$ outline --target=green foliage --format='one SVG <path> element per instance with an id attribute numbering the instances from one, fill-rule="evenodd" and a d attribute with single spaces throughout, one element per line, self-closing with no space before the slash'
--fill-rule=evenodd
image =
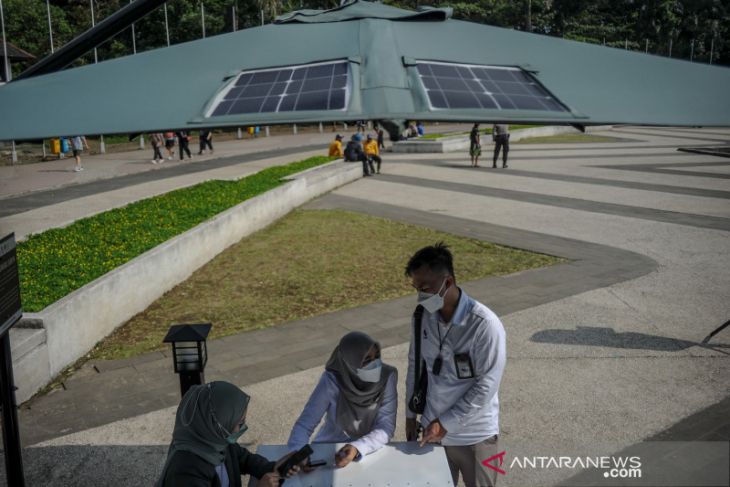
<path id="1" fill-rule="evenodd" d="M 283 166 L 272 167 L 236 181 L 209 181 L 144 200 L 77 221 L 68 227 L 50 230 L 32 236 L 17 246 L 22 298 L 25 311 L 38 311 L 64 296 L 143 253 L 231 207 L 283 184 L 283 177 L 329 162 L 334 158 L 318 156 Z"/>

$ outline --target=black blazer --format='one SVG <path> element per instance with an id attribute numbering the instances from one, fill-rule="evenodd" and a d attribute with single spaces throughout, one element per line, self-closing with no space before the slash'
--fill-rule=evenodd
<path id="1" fill-rule="evenodd" d="M 162 487 L 220 487 L 220 482 L 214 466 L 192 452 L 184 451 L 178 451 L 173 454 L 164 475 Z M 274 470 L 275 462 L 271 461 L 260 455 L 252 453 L 236 443 L 227 448 L 224 462 L 228 473 L 230 487 L 242 487 L 241 475 L 250 475 L 258 479 L 264 475 Z"/>

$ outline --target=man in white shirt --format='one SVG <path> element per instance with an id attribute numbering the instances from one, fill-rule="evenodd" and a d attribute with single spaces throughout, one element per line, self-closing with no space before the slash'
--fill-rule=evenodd
<path id="1" fill-rule="evenodd" d="M 415 339 L 421 339 L 421 358 L 425 362 L 428 384 L 425 407 L 419 422 L 424 429 L 421 446 L 427 443 L 439 443 L 444 446 L 453 479 L 456 486 L 461 475 L 467 487 L 495 486 L 497 471 L 482 463 L 497 453 L 499 429 L 499 408 L 498 391 L 506 360 L 506 345 L 504 328 L 500 320 L 490 309 L 470 297 L 456 285 L 453 267 L 453 257 L 447 246 L 440 243 L 420 250 L 409 260 L 406 271 L 419 295 L 418 302 L 424 308 L 420 337 L 413 337 L 411 342 L 406 385 L 406 401 L 412 397 L 415 382 Z M 418 423 L 415 412 L 406 407 L 406 436 L 409 441 L 417 440 Z"/>

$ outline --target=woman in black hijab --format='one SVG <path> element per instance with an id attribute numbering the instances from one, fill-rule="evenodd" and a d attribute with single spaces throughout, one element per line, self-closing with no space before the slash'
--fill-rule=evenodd
<path id="1" fill-rule="evenodd" d="M 299 418 L 293 427 L 288 442 L 289 450 L 295 451 L 307 444 L 314 430 L 325 416 L 325 422 L 314 441 L 320 443 L 348 443 L 336 454 L 335 465 L 342 467 L 379 449 L 390 441 L 394 433 L 397 407 L 397 372 L 395 368 L 381 363 L 380 357 L 380 344 L 364 333 L 355 331 L 345 335 L 333 352 L 318 383 Z"/>
<path id="2" fill-rule="evenodd" d="M 264 457 L 250 452 L 237 443 L 238 438 L 247 430 L 246 413 L 250 397 L 233 384 L 219 381 L 191 387 L 182 399 L 177 411 L 172 441 L 169 448 L 166 462 L 156 487 L 242 487 L 241 475 L 251 475 L 259 480 L 259 487 L 278 487 L 280 478 L 276 469 L 289 455 L 276 462 L 270 461 Z M 300 467 L 293 467 L 286 476 L 294 475 Z"/>

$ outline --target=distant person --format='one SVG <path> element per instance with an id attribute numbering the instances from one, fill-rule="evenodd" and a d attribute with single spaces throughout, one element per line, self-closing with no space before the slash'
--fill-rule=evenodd
<path id="1" fill-rule="evenodd" d="M 242 475 L 251 475 L 259 480 L 259 487 L 278 487 L 281 480 L 276 468 L 291 455 L 287 455 L 275 463 L 260 455 L 252 453 L 238 444 L 238 440 L 248 428 L 246 424 L 247 409 L 250 397 L 233 384 L 221 381 L 215 381 L 207 384 L 192 386 L 183 397 L 177 410 L 174 429 L 165 464 L 155 487 L 224 487 L 242 487 Z M 299 467 L 295 466 L 287 473 L 287 477 L 299 472 Z"/>
<path id="2" fill-rule="evenodd" d="M 507 169 L 508 165 L 507 163 L 509 148 L 509 140 L 510 136 L 509 131 L 509 126 L 505 124 L 495 124 L 493 127 L 493 139 L 495 143 L 493 158 L 493 168 L 497 168 L 497 161 L 499 157 L 500 147 L 502 150 L 503 162 L 502 167 Z"/>
<path id="3" fill-rule="evenodd" d="M 313 441 L 319 443 L 347 443 L 336 453 L 335 462 L 338 467 L 344 467 L 354 460 L 358 460 L 380 449 L 390 441 L 395 431 L 397 404 L 397 370 L 393 367 L 382 363 L 380 344 L 364 333 L 355 330 L 343 336 L 327 363 L 318 383 L 291 431 L 288 442 L 289 450 L 296 451 L 309 442 L 312 435 L 324 417 L 324 422 Z M 304 472 L 309 469 L 304 465 Z"/>
<path id="4" fill-rule="evenodd" d="M 337 134 L 334 140 L 329 147 L 329 151 L 328 155 L 331 157 L 336 157 L 340 158 L 344 156 L 343 151 L 342 143 L 343 135 Z"/>
<path id="5" fill-rule="evenodd" d="M 381 125 L 376 128 L 377 138 L 377 139 L 379 150 L 381 150 L 385 149 L 384 138 L 384 131 Z"/>
<path id="6" fill-rule="evenodd" d="M 168 160 L 172 160 L 174 156 L 175 150 L 174 151 L 175 143 L 175 134 L 170 131 L 164 133 L 165 148 L 166 148 L 168 155 Z"/>
<path id="7" fill-rule="evenodd" d="M 81 154 L 85 147 L 88 151 L 89 147 L 85 136 L 80 136 L 78 135 L 71 138 L 71 144 L 75 160 L 75 164 L 74 171 L 79 172 L 84 169 L 81 164 Z"/>
<path id="8" fill-rule="evenodd" d="M 345 161 L 352 162 L 360 161 L 362 164 L 363 170 L 363 174 L 365 177 L 372 176 L 369 172 L 367 158 L 363 150 L 361 142 L 362 137 L 359 133 L 355 133 L 351 138 L 344 150 L 344 155 Z"/>
<path id="9" fill-rule="evenodd" d="M 422 122 L 418 121 L 416 124 L 416 129 L 418 138 L 419 137 L 421 137 L 425 135 L 425 128 Z"/>
<path id="10" fill-rule="evenodd" d="M 411 122 L 408 126 L 408 138 L 418 137 L 418 131 L 416 127 L 415 123 Z"/>
<path id="11" fill-rule="evenodd" d="M 212 140 L 213 134 L 211 130 L 205 129 L 199 131 L 199 155 L 203 154 L 204 151 L 207 147 L 210 151 L 210 154 L 213 154 L 214 150 L 213 149 Z"/>
<path id="12" fill-rule="evenodd" d="M 190 138 L 188 132 L 182 130 L 175 133 L 178 140 L 180 157 L 180 161 L 184 160 L 184 154 L 187 154 L 188 159 L 192 159 L 192 155 L 189 148 L 189 144 Z"/>
<path id="13" fill-rule="evenodd" d="M 364 145 L 364 149 L 366 156 L 368 160 L 370 171 L 371 173 L 376 172 L 378 175 L 380 172 L 382 159 L 379 155 L 379 150 L 377 141 L 373 138 L 371 134 L 367 134 L 367 139 Z M 377 165 L 377 171 L 374 171 L 373 160 Z"/>
<path id="14" fill-rule="evenodd" d="M 506 361 L 506 337 L 503 325 L 497 315 L 483 304 L 470 297 L 456 282 L 452 255 L 446 245 L 440 243 L 420 249 L 409 259 L 405 271 L 418 295 L 418 304 L 422 313 L 417 324 L 415 313 L 411 326 L 422 328 L 419 333 L 412 332 L 406 381 L 407 401 L 411 398 L 416 384 L 422 383 L 415 375 L 415 363 L 421 362 L 420 372 L 427 374 L 424 408 L 420 418 L 423 435 L 420 442 L 421 447 L 428 443 L 438 443 L 444 447 L 454 485 L 458 485 L 460 474 L 467 487 L 495 486 L 497 481 L 497 471 L 482 463 L 498 453 L 499 417 L 499 389 Z M 417 411 L 406 409 L 406 441 L 415 441 L 418 435 Z M 415 357 L 416 340 L 420 341 L 420 358 Z"/>
<path id="15" fill-rule="evenodd" d="M 478 160 L 481 154 L 481 146 L 479 128 L 479 124 L 475 123 L 470 133 L 470 147 L 471 167 L 479 167 Z"/>
<path id="16" fill-rule="evenodd" d="M 357 132 L 360 132 L 365 133 L 366 129 L 366 122 L 363 120 L 359 120 L 356 122 L 357 128 Z"/>
<path id="17" fill-rule="evenodd" d="M 152 133 L 150 137 L 151 144 L 153 149 L 153 159 L 151 160 L 152 164 L 156 164 L 161 163 L 165 160 L 161 152 L 161 148 L 164 144 L 164 136 L 160 133 Z"/>

